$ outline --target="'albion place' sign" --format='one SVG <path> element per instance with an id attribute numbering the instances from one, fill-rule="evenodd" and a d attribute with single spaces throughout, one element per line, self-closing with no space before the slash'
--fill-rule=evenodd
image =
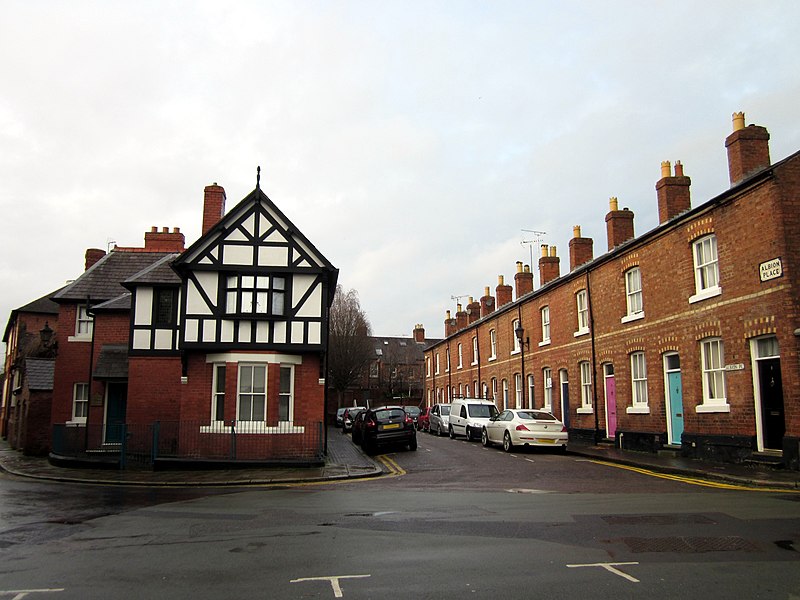
<path id="1" fill-rule="evenodd" d="M 780 258 L 777 258 L 764 262 L 759 265 L 760 281 L 762 282 L 781 277 L 783 273 L 782 270 L 782 263 Z"/>

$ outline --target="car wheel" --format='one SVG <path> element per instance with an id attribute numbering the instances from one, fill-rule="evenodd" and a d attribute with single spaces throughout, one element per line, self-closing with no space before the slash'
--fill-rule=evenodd
<path id="1" fill-rule="evenodd" d="M 513 445 L 511 439 L 510 434 L 506 431 L 504 435 L 503 442 L 503 448 L 505 452 L 511 452 L 513 449 Z"/>
<path id="2" fill-rule="evenodd" d="M 449 435 L 450 439 L 455 439 L 455 434 L 454 430 L 452 426 L 449 426 Z"/>
<path id="3" fill-rule="evenodd" d="M 481 440 L 482 444 L 485 448 L 490 446 L 490 442 L 488 437 L 487 430 L 483 427 L 481 434 Z"/>
<path id="4" fill-rule="evenodd" d="M 411 451 L 416 451 L 418 446 L 417 441 L 415 436 L 409 443 L 407 448 Z"/>

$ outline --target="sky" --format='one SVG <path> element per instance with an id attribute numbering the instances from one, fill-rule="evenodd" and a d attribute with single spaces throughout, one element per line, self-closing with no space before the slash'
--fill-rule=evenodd
<path id="1" fill-rule="evenodd" d="M 747 123 L 768 128 L 773 163 L 800 149 L 799 1 L 682 1 L 370 1 L 138 2 L 3 0 L 0 31 L 0 318 L 82 274 L 86 249 L 142 245 L 150 227 L 180 227 L 189 246 L 201 234 L 203 187 L 214 182 L 225 187 L 229 209 L 254 189 L 259 164 L 263 191 L 340 271 L 339 284 L 356 292 L 377 336 L 410 336 L 416 323 L 432 338 L 443 337 L 445 311 L 495 288 L 500 274 L 512 285 L 516 261 L 533 264 L 537 288 L 539 244 L 556 245 L 563 275 L 569 268 L 568 243 L 576 224 L 593 240 L 595 257 L 606 252 L 605 216 L 611 195 L 635 213 L 636 236 L 657 226 L 656 186 L 662 160 L 682 161 L 695 207 L 729 188 L 725 143 L 733 111 L 745 111 Z"/>

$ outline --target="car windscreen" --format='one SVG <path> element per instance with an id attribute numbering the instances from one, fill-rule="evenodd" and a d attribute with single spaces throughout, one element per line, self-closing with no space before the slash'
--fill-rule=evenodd
<path id="1" fill-rule="evenodd" d="M 419 415 L 421 411 L 418 407 L 406 407 L 405 410 L 406 413 L 413 417 Z"/>
<path id="2" fill-rule="evenodd" d="M 551 414 L 546 412 L 538 411 L 521 411 L 517 413 L 520 419 L 525 420 L 557 421 L 557 419 Z"/>
<path id="3" fill-rule="evenodd" d="M 381 421 L 403 419 L 405 418 L 405 412 L 401 409 L 385 409 L 381 410 L 375 411 L 375 416 L 376 420 Z"/>
<path id="4" fill-rule="evenodd" d="M 493 405 L 473 404 L 468 404 L 468 413 L 470 417 L 483 417 L 488 418 L 492 416 L 497 413 L 497 409 Z"/>
<path id="5" fill-rule="evenodd" d="M 450 406 L 441 406 L 440 408 L 442 417 L 443 416 L 448 416 L 450 413 Z"/>

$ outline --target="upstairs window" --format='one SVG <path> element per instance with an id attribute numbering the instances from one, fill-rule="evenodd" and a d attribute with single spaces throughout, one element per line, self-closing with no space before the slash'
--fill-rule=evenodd
<path id="1" fill-rule="evenodd" d="M 711 338 L 701 341 L 701 357 L 703 393 L 703 404 L 697 406 L 697 412 L 729 412 L 726 395 L 724 348 L 723 341 L 718 338 Z"/>
<path id="2" fill-rule="evenodd" d="M 90 337 L 93 330 L 93 318 L 88 313 L 88 309 L 86 305 L 78 305 L 77 310 L 75 336 Z"/>
<path id="3" fill-rule="evenodd" d="M 176 322 L 176 300 L 175 302 L 176 291 L 172 289 L 156 289 L 154 292 L 154 313 L 153 322 L 155 326 L 173 326 Z"/>
<path id="4" fill-rule="evenodd" d="M 287 284 L 286 278 L 281 276 L 234 275 L 226 277 L 226 313 L 231 314 L 276 316 L 281 316 L 285 314 L 285 300 Z"/>
<path id="5" fill-rule="evenodd" d="M 693 243 L 693 252 L 695 283 L 695 295 L 690 298 L 690 303 L 717 295 L 722 292 L 719 286 L 719 279 L 718 260 L 716 236 L 712 234 L 699 239 Z"/>
<path id="6" fill-rule="evenodd" d="M 589 330 L 588 301 L 587 290 L 581 290 L 576 294 L 577 324 L 578 328 L 575 335 L 580 335 L 588 332 Z"/>
<path id="7" fill-rule="evenodd" d="M 457 349 L 457 368 L 460 369 L 463 367 L 463 355 L 462 344 L 458 342 Z"/>
<path id="8" fill-rule="evenodd" d="M 472 364 L 474 365 L 478 363 L 478 356 L 479 358 L 478 349 L 478 339 L 475 335 L 472 339 L 472 354 L 473 352 L 472 360 Z"/>
<path id="9" fill-rule="evenodd" d="M 625 272 L 625 277 L 627 312 L 627 320 L 631 320 L 643 316 L 642 288 L 641 281 L 641 273 L 639 267 L 634 267 Z"/>
<path id="10" fill-rule="evenodd" d="M 550 344 L 550 315 L 549 306 L 546 306 L 541 309 L 542 339 L 539 345 Z"/>
<path id="11" fill-rule="evenodd" d="M 520 325 L 520 321 L 516 318 L 512 323 L 511 337 L 513 341 L 512 354 L 521 352 L 520 341 L 517 337 L 516 332 Z"/>
<path id="12" fill-rule="evenodd" d="M 489 333 L 490 333 L 490 353 L 489 360 L 494 360 L 497 356 L 496 349 L 497 351 L 497 345 L 496 330 L 492 329 Z"/>

